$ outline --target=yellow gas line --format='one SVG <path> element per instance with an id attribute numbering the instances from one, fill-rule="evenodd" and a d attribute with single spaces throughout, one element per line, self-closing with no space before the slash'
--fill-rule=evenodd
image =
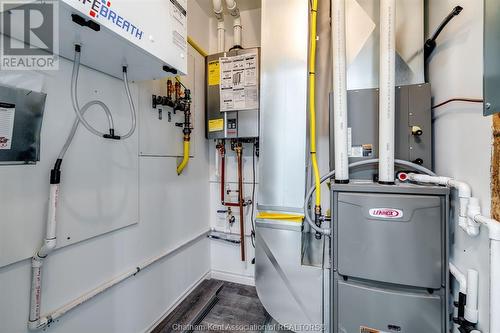
<path id="1" fill-rule="evenodd" d="M 184 141 L 183 158 L 182 162 L 178 165 L 177 170 L 178 175 L 181 175 L 183 171 L 188 164 L 189 163 L 190 147 L 190 141 L 185 139 Z"/>
<path id="2" fill-rule="evenodd" d="M 315 193 L 315 210 L 316 214 L 321 214 L 321 189 L 320 174 L 317 160 L 316 133 L 316 114 L 315 91 L 315 72 L 316 68 L 317 24 L 317 18 L 318 0 L 313 0 L 311 6 L 310 32 L 309 69 L 309 100 L 310 122 L 310 150 L 316 190 Z"/>
<path id="3" fill-rule="evenodd" d="M 187 40 L 189 44 L 190 45 L 201 55 L 204 57 L 207 57 L 208 55 L 208 53 L 193 39 L 192 39 L 189 35 Z"/>

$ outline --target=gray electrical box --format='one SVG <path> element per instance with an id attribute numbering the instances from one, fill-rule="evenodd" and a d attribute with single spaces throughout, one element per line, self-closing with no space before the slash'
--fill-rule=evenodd
<path id="1" fill-rule="evenodd" d="M 400 332 L 405 333 L 440 333 L 448 331 L 448 227 L 449 191 L 446 187 L 423 186 L 400 184 L 393 186 L 381 185 L 365 181 L 351 181 L 351 184 L 343 185 L 335 184 L 332 191 L 333 231 L 331 247 L 333 251 L 333 268 L 331 277 L 332 333 L 343 333 Z"/>
<path id="2" fill-rule="evenodd" d="M 33 164 L 40 160 L 40 136 L 45 105 L 46 95 L 44 94 L 22 89 L 0 85 L 0 165 L 5 164 Z"/>
<path id="3" fill-rule="evenodd" d="M 432 124 L 431 101 L 431 89 L 429 84 L 416 84 L 396 87 L 396 117 L 395 140 L 395 155 L 397 159 L 412 161 L 432 170 Z M 379 127 L 379 89 L 348 90 L 348 115 L 350 163 L 378 157 Z M 332 93 L 330 99 L 330 124 L 331 169 L 335 170 L 334 159 L 334 128 Z M 359 179 L 372 179 L 376 172 L 375 168 L 365 168 L 352 171 L 352 178 Z"/>
<path id="4" fill-rule="evenodd" d="M 209 55 L 206 60 L 206 138 L 211 139 L 254 138 L 259 137 L 260 81 L 260 49 L 255 47 L 250 49 L 234 49 L 228 52 Z"/>

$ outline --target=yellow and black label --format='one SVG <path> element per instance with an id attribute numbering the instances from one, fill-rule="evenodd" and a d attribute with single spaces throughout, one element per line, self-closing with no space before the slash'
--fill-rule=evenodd
<path id="1" fill-rule="evenodd" d="M 209 120 L 208 125 L 208 131 L 211 132 L 221 131 L 224 130 L 224 119 L 222 118 L 217 119 Z"/>
<path id="2" fill-rule="evenodd" d="M 208 63 L 208 85 L 210 86 L 219 85 L 220 83 L 220 64 L 218 60 L 214 61 L 212 61 Z"/>

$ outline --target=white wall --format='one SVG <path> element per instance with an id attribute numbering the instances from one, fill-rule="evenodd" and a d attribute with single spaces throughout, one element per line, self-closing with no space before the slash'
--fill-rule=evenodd
<path id="1" fill-rule="evenodd" d="M 179 159 L 168 157 L 141 157 L 139 163 L 140 177 L 139 203 L 140 220 L 138 224 L 61 249 L 49 257 L 44 268 L 42 312 L 51 311 L 142 262 L 167 250 L 174 249 L 208 229 L 209 194 L 208 147 L 204 135 L 204 89 L 198 89 L 195 98 L 196 128 L 193 139 L 197 148 L 196 153 L 182 177 L 176 176 L 175 169 Z M 210 250 L 208 241 L 203 236 L 188 246 L 181 249 L 167 258 L 74 310 L 52 325 L 48 332 L 126 332 L 135 333 L 145 331 L 210 270 Z M 24 260 L 0 269 L 0 320 L 2 332 L 17 333 L 27 332 L 30 280 L 30 260 Z M 194 2 L 189 1 L 189 30 L 203 47 L 208 48 L 208 33 L 205 29 L 208 18 Z M 50 139 L 49 133 L 60 127 L 69 131 L 71 122 L 63 121 L 56 116 L 71 111 L 48 102 L 47 117 L 43 125 L 42 140 Z M 46 91 L 50 100 L 66 100 L 70 97 L 59 88 Z M 123 85 L 119 80 L 109 79 L 107 83 L 98 89 L 117 89 Z M 195 82 L 199 87 L 204 87 L 204 70 L 197 70 Z M 68 155 L 68 167 L 80 157 L 75 145 L 75 151 Z M 42 150 L 40 167 L 53 156 Z M 196 54 L 196 67 L 204 69 L 204 60 Z M 63 77 L 69 77 L 68 69 L 52 74 Z M 61 146 L 63 138 L 59 138 L 50 144 Z M 81 129 L 77 135 L 77 139 L 87 134 Z M 25 197 L 17 196 L 14 200 L 25 201 Z M 94 71 L 96 79 L 104 75 Z M 15 232 L 22 234 L 27 231 L 20 229 Z M 125 108 L 114 112 L 129 112 Z M 151 112 L 140 108 L 137 112 Z M 39 220 L 40 224 L 44 223 L 43 215 Z M 41 229 L 37 238 L 42 238 Z M 3 219 L 0 223 L 9 223 Z"/>
<path id="2" fill-rule="evenodd" d="M 449 25 L 438 40 L 438 46 L 431 60 L 429 77 L 435 104 L 453 97 L 482 97 L 483 59 L 483 1 L 471 0 L 452 1 L 448 0 L 428 0 L 429 30 L 430 34 L 455 5 L 464 6 L 463 12 L 454 20 Z M 490 208 L 490 167 L 492 135 L 492 117 L 482 117 L 482 105 L 454 103 L 434 111 L 434 135 L 435 169 L 438 174 L 454 177 L 472 184 L 473 195 L 479 198 L 484 208 L 483 214 L 488 215 Z M 479 310 L 480 314 L 479 329 L 488 333 L 489 319 L 489 244 L 487 233 L 483 230 L 478 238 L 472 239 L 465 235 L 460 229 L 455 227 L 455 242 L 452 250 L 451 259 L 461 270 L 476 269 L 480 274 Z"/>

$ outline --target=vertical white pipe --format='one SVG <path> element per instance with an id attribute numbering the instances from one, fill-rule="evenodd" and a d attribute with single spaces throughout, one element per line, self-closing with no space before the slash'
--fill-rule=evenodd
<path id="1" fill-rule="evenodd" d="M 234 37 L 233 46 L 242 46 L 242 32 L 241 17 L 239 16 L 234 18 L 233 31 L 234 29 Z"/>
<path id="2" fill-rule="evenodd" d="M 239 9 L 235 0 L 226 0 L 226 5 L 228 10 L 230 14 L 233 18 L 233 25 L 234 35 L 233 46 L 242 46 L 242 27 L 241 22 L 240 13 Z"/>
<path id="3" fill-rule="evenodd" d="M 50 184 L 49 202 L 47 220 L 46 240 L 52 239 L 56 238 L 56 229 L 57 225 L 56 218 L 56 212 L 59 194 L 59 184 Z"/>
<path id="4" fill-rule="evenodd" d="M 333 31 L 332 35 L 333 55 L 333 65 L 334 117 L 334 131 L 335 135 L 334 139 L 335 149 L 335 167 L 336 171 L 335 180 L 339 182 L 347 182 L 349 179 L 349 163 L 348 150 L 347 105 L 347 88 L 346 59 L 346 19 L 345 0 L 332 0 L 332 16 Z"/>
<path id="5" fill-rule="evenodd" d="M 478 295 L 479 275 L 477 271 L 471 269 L 467 271 L 467 290 L 466 295 L 467 295 L 465 311 L 464 315 L 465 319 L 472 323 L 478 323 Z"/>
<path id="6" fill-rule="evenodd" d="M 449 264 L 449 268 L 451 275 L 455 277 L 455 279 L 459 282 L 460 288 L 460 292 L 464 294 L 468 293 L 467 292 L 467 280 L 465 275 L 451 262 Z"/>
<path id="7" fill-rule="evenodd" d="M 36 324 L 40 317 L 41 295 L 41 265 L 43 264 L 35 259 L 32 259 L 32 272 L 31 287 L 30 310 L 29 320 L 33 325 L 37 325 Z"/>
<path id="8" fill-rule="evenodd" d="M 224 52 L 225 48 L 225 34 L 224 17 L 222 3 L 223 0 L 213 0 L 213 9 L 216 17 L 218 21 L 217 30 L 217 37 L 218 53 Z"/>
<path id="9" fill-rule="evenodd" d="M 380 4 L 380 92 L 379 115 L 379 156 L 380 160 L 379 167 L 379 183 L 394 183 L 395 135 L 395 79 L 396 27 L 395 23 L 396 9 L 396 0 L 381 0 Z"/>
<path id="10" fill-rule="evenodd" d="M 500 267 L 500 241 L 498 240 L 491 239 L 490 246 L 490 313 L 490 332 L 500 332 Z"/>
<path id="11" fill-rule="evenodd" d="M 223 19 L 222 21 L 218 21 L 217 36 L 218 53 L 221 53 L 225 51 L 225 27 Z"/>

